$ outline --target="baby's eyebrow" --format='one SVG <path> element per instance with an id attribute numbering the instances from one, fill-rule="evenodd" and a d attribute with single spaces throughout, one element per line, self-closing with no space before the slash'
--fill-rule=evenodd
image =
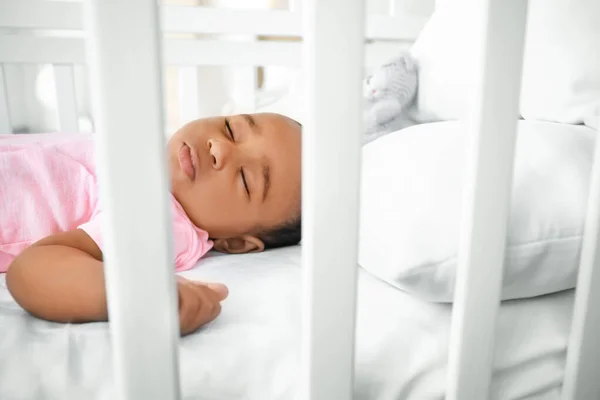
<path id="1" fill-rule="evenodd" d="M 252 115 L 248 114 L 242 114 L 241 117 L 243 117 L 246 121 L 253 132 L 253 133 L 257 134 L 260 134 L 260 128 L 256 122 L 256 121 Z"/>
<path id="2" fill-rule="evenodd" d="M 268 164 L 264 164 L 263 167 L 263 181 L 264 185 L 263 192 L 263 204 L 266 198 L 270 187 L 270 168 Z"/>
<path id="3" fill-rule="evenodd" d="M 262 167 L 263 179 L 263 185 L 264 183 L 263 192 L 263 200 L 262 198 L 263 204 L 266 199 L 269 190 L 271 185 L 270 174 L 270 166 L 266 163 Z M 262 133 L 259 126 L 253 116 L 249 114 L 241 114 L 241 118 L 242 116 L 248 124 L 250 128 L 254 134 L 260 134 Z"/>

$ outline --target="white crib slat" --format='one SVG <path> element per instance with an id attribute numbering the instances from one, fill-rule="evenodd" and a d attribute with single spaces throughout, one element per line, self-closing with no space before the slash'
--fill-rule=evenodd
<path id="1" fill-rule="evenodd" d="M 165 51 L 165 58 L 169 64 L 190 65 L 213 65 L 246 66 L 257 65 L 282 66 L 299 67 L 301 63 L 301 43 L 271 42 L 267 41 L 261 42 L 253 42 L 231 41 L 227 42 L 215 40 L 188 40 L 172 39 L 166 40 Z"/>
<path id="2" fill-rule="evenodd" d="M 301 54 L 303 46 L 299 43 L 289 42 L 222 42 L 214 40 L 202 40 L 200 41 L 171 39 L 165 41 L 165 58 L 168 64 L 187 65 L 210 65 L 215 66 L 219 65 L 238 66 L 283 66 L 297 68 L 302 66 Z M 368 43 L 365 47 L 365 65 L 372 67 L 388 61 L 390 56 L 401 49 L 409 47 L 410 41 L 404 44 L 385 42 Z"/>
<path id="3" fill-rule="evenodd" d="M 364 4 L 362 0 L 311 0 L 304 3 L 305 32 L 304 43 L 304 64 L 306 68 L 307 109 L 308 115 L 303 136 L 303 254 L 304 320 L 303 328 L 302 399 L 321 400 L 338 400 L 351 399 L 353 387 L 357 257 L 357 226 L 360 159 L 360 138 L 362 134 L 361 83 L 363 69 Z M 344 18 L 340 18 L 339 11 L 344 10 Z"/>
<path id="4" fill-rule="evenodd" d="M 495 325 L 500 298 L 512 177 L 514 148 L 515 143 L 527 2 L 520 0 L 488 0 L 481 3 L 471 2 L 473 7 L 480 5 L 483 53 L 481 68 L 480 85 L 474 95 L 471 114 L 466 122 L 471 147 L 466 179 L 466 185 L 456 287 L 450 343 L 448 393 L 447 399 L 487 399 L 493 363 Z"/>
<path id="5" fill-rule="evenodd" d="M 180 33 L 207 33 L 291 36 L 302 36 L 301 7 L 301 0 L 291 4 L 291 11 L 277 10 L 242 10 L 207 7 L 173 6 L 162 6 L 164 31 Z M 82 28 L 81 13 L 82 3 L 70 1 L 12 0 L 0 0 L 0 28 L 20 27 L 34 29 L 57 29 L 78 30 Z M 399 5 L 406 0 L 389 0 L 397 4 L 391 17 L 380 15 L 367 15 L 366 36 L 371 39 L 386 39 L 409 40 L 416 38 L 426 19 L 420 16 L 403 13 Z"/>
<path id="6" fill-rule="evenodd" d="M 164 20 L 165 30 L 169 32 L 240 34 L 286 36 L 302 36 L 302 21 L 299 13 L 279 10 L 241 10 L 200 7 L 182 7 L 170 6 L 164 8 Z M 420 16 L 412 16 L 403 14 L 400 8 L 393 17 L 381 15 L 366 15 L 365 34 L 367 38 L 372 39 L 410 40 L 415 39 L 425 23 L 427 19 Z"/>
<path id="7" fill-rule="evenodd" d="M 12 134 L 12 128 L 8 105 L 8 96 L 5 81 L 4 67 L 0 64 L 0 134 Z"/>
<path id="8" fill-rule="evenodd" d="M 80 64 L 85 63 L 85 55 L 84 40 L 80 38 L 67 38 L 45 37 L 10 35 L 0 35 L 0 63 L 31 63 L 42 64 L 46 63 L 53 64 Z"/>
<path id="9" fill-rule="evenodd" d="M 229 68 L 213 66 L 204 66 L 202 67 L 190 66 L 179 67 L 179 93 L 180 123 L 183 124 L 199 118 L 221 115 L 223 111 L 223 106 L 229 101 L 229 95 L 228 90 L 231 83 L 232 74 Z"/>
<path id="10" fill-rule="evenodd" d="M 210 40 L 165 39 L 164 57 L 167 63 L 177 65 L 209 65 L 213 66 L 226 65 L 234 66 L 265 65 L 299 67 L 301 62 L 301 43 L 271 42 L 245 42 Z M 85 55 L 84 40 L 80 38 L 69 38 L 4 36 L 0 35 L 0 63 L 21 63 L 82 64 L 86 62 Z"/>
<path id="11" fill-rule="evenodd" d="M 121 399 L 155 399 L 166 400 L 179 398 L 178 373 L 178 319 L 171 237 L 172 230 L 166 169 L 163 114 L 159 19 L 156 1 L 150 0 L 86 1 L 86 14 L 91 33 L 89 43 L 94 108 L 99 137 L 101 199 L 105 208 L 104 226 L 105 246 L 104 256 L 117 392 Z"/>
<path id="12" fill-rule="evenodd" d="M 73 66 L 61 65 L 54 65 L 53 67 L 56 90 L 57 106 L 59 130 L 62 132 L 68 132 L 72 133 L 79 132 L 78 121 L 78 113 L 76 99 L 74 79 Z"/>
<path id="13" fill-rule="evenodd" d="M 257 72 L 256 68 L 250 67 L 243 68 L 239 68 L 232 71 L 233 88 L 234 88 L 232 95 L 233 100 L 237 108 L 240 112 L 247 113 L 255 112 L 257 104 L 256 100 L 258 87 L 257 78 Z"/>
<path id="14" fill-rule="evenodd" d="M 595 160 L 592 175 L 585 227 L 585 232 L 582 247 L 579 273 L 576 292 L 571 332 L 567 352 L 567 358 L 562 393 L 562 400 L 583 400 L 600 398 L 600 380 L 598 376 L 600 369 L 600 245 L 600 140 L 596 140 Z"/>
<path id="15" fill-rule="evenodd" d="M 290 12 L 300 14 L 302 13 L 303 5 L 304 0 L 289 0 L 289 8 Z"/>
<path id="16" fill-rule="evenodd" d="M 189 67 L 179 67 L 179 96 L 180 124 L 182 125 L 198 118 L 200 109 L 199 100 L 200 90 L 199 92 L 198 75 L 198 67 L 191 66 Z"/>
<path id="17" fill-rule="evenodd" d="M 250 66 L 283 66 L 297 68 L 301 67 L 301 44 L 296 42 L 252 42 L 205 40 L 165 39 L 164 58 L 169 65 Z M 11 36 L 0 36 L 0 63 L 12 62 L 23 63 L 85 64 L 84 40 L 79 38 L 9 37 Z M 375 66 L 389 60 L 390 55 L 402 48 L 402 44 L 386 42 L 367 43 L 365 51 L 367 66 Z M 404 46 L 408 47 L 411 42 L 405 42 Z"/>
<path id="18" fill-rule="evenodd" d="M 402 11 L 402 5 L 405 0 L 388 0 L 389 2 L 389 15 L 392 16 L 400 15 Z"/>
<path id="19" fill-rule="evenodd" d="M 298 16 L 290 12 L 282 10 L 262 10 L 242 9 L 238 10 L 234 9 L 205 7 L 173 6 L 166 6 L 163 13 L 165 32 L 194 33 L 248 34 L 255 35 L 301 36 L 300 28 L 301 22 Z"/>
<path id="20" fill-rule="evenodd" d="M 82 7 L 81 3 L 56 1 L 24 0 L 0 0 L 0 28 L 11 28 L 15 27 L 19 28 L 42 29 L 69 29 L 71 30 L 82 29 Z"/>

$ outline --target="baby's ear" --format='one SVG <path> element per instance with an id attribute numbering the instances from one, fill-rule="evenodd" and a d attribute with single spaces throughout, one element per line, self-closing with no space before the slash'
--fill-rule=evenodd
<path id="1" fill-rule="evenodd" d="M 264 251 L 264 243 L 260 238 L 250 235 L 243 235 L 245 236 L 223 239 L 217 239 L 213 240 L 215 250 L 220 252 L 232 254 L 239 254 Z"/>

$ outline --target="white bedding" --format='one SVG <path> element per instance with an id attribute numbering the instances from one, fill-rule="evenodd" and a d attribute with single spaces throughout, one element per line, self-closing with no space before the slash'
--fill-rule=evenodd
<path id="1" fill-rule="evenodd" d="M 293 400 L 298 375 L 300 318 L 300 249 L 296 247 L 261 254 L 237 256 L 212 256 L 201 261 L 198 267 L 183 274 L 189 277 L 224 282 L 230 287 L 230 297 L 224 304 L 222 315 L 210 325 L 181 341 L 181 378 L 183 399 L 212 399 Z M 442 399 L 444 386 L 450 317 L 450 306 L 420 301 L 360 271 L 356 367 L 356 398 L 373 400 L 396 399 Z M 110 350 L 107 324 L 63 325 L 34 319 L 19 308 L 7 293 L 3 274 L 0 278 L 0 399 L 113 399 Z M 501 309 L 498 322 L 496 367 L 492 387 L 492 399 L 557 399 L 561 384 L 572 303 L 572 290 L 535 299 L 506 302 Z"/>

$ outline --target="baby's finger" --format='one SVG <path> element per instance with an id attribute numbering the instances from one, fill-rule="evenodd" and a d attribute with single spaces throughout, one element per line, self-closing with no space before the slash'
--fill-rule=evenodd
<path id="1" fill-rule="evenodd" d="M 206 301 L 202 304 L 206 305 L 206 309 L 208 310 L 208 314 L 213 318 L 220 313 L 221 307 L 221 296 L 218 292 L 211 289 L 207 286 L 199 287 L 206 299 Z"/>
<path id="2" fill-rule="evenodd" d="M 224 284 L 216 283 L 207 283 L 206 286 L 218 295 L 218 300 L 220 301 L 225 300 L 228 296 L 229 292 L 228 288 Z"/>
<path id="3" fill-rule="evenodd" d="M 220 314 L 221 306 L 216 293 L 205 287 L 197 289 L 198 306 L 194 314 L 191 316 L 195 329 L 215 319 Z"/>
<path id="4" fill-rule="evenodd" d="M 200 306 L 199 301 L 202 301 L 197 295 L 193 287 L 182 284 L 179 288 L 179 317 L 181 333 L 184 335 L 190 333 L 198 327 L 194 325 L 195 316 L 197 311 Z"/>
<path id="5" fill-rule="evenodd" d="M 226 285 L 219 283 L 212 283 L 196 281 L 191 281 L 196 285 L 197 285 L 201 287 L 206 287 L 210 289 L 218 295 L 218 300 L 222 301 L 223 300 L 224 300 L 228 297 L 229 291 Z"/>

